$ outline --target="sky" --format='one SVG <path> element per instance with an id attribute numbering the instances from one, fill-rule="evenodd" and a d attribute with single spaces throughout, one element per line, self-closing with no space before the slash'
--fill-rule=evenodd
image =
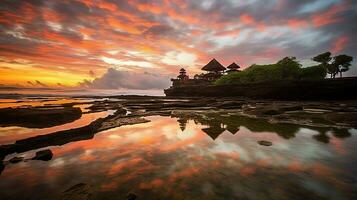
<path id="1" fill-rule="evenodd" d="M 311 57 L 330 50 L 334 55 L 347 54 L 357 58 L 357 1 L 350 0 L 192 0 L 34 0 L 0 0 L 0 88 L 85 88 L 129 90 L 159 90 L 169 86 L 171 77 L 175 77 L 183 66 L 191 76 L 201 72 L 200 68 L 214 58 L 226 66 L 234 62 L 245 68 L 255 63 L 260 64 L 274 63 L 285 56 L 296 56 L 304 66 L 312 65 Z M 356 60 L 350 70 L 346 75 L 350 76 L 357 75 Z"/>

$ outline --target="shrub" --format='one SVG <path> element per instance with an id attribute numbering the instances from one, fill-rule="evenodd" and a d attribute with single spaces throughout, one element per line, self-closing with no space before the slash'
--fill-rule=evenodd
<path id="1" fill-rule="evenodd" d="M 321 80 L 325 78 L 327 74 L 327 72 L 326 68 L 322 65 L 316 65 L 318 66 L 314 66 L 303 68 L 301 70 L 301 79 L 304 80 Z"/>
<path id="2" fill-rule="evenodd" d="M 218 85 L 231 84 L 236 84 L 255 83 L 272 81 L 287 80 L 295 80 L 300 78 L 300 67 L 301 65 L 296 61 L 294 57 L 286 57 L 275 64 L 265 65 L 253 65 L 246 69 L 240 72 L 237 72 L 223 76 L 214 83 Z"/>

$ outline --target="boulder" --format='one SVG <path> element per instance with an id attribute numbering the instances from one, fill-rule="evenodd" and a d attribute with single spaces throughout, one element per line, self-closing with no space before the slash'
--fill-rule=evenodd
<path id="1" fill-rule="evenodd" d="M 126 200 L 136 200 L 137 199 L 137 195 L 133 193 L 129 193 L 127 196 Z"/>
<path id="2" fill-rule="evenodd" d="M 34 156 L 32 159 L 33 160 L 37 160 L 48 161 L 52 159 L 53 155 L 52 151 L 48 149 L 47 149 L 45 150 L 44 150 L 36 152 L 35 158 Z"/>
<path id="3" fill-rule="evenodd" d="M 258 145 L 259 144 L 263 146 L 271 146 L 272 144 L 272 142 L 268 141 L 260 140 L 262 141 L 258 141 Z"/>
<path id="4" fill-rule="evenodd" d="M 12 163 L 17 163 L 22 161 L 25 159 L 22 157 L 14 157 L 10 159 L 9 162 Z"/>

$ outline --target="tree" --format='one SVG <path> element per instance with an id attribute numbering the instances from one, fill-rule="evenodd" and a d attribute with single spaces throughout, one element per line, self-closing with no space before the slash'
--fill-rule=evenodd
<path id="1" fill-rule="evenodd" d="M 327 52 L 323 53 L 312 58 L 313 61 L 318 62 L 323 64 L 327 64 L 332 60 L 331 53 L 332 52 Z"/>
<path id="2" fill-rule="evenodd" d="M 331 59 L 332 61 L 331 52 L 326 52 L 321 54 L 320 54 L 312 58 L 313 61 L 318 62 L 319 62 L 321 66 L 322 66 L 326 69 L 328 74 L 330 74 L 330 76 L 332 79 L 336 72 L 336 67 L 330 64 Z"/>
<path id="3" fill-rule="evenodd" d="M 336 72 L 334 75 L 334 78 L 337 73 L 340 73 L 340 77 L 342 77 L 342 73 L 347 71 L 349 70 L 349 66 L 351 66 L 351 62 L 353 61 L 353 57 L 346 55 L 342 54 L 344 55 L 341 55 L 335 56 L 333 61 L 332 64 L 333 65 Z"/>

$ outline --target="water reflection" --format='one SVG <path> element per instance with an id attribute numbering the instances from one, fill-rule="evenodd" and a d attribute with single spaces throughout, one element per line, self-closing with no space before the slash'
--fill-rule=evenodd
<path id="1" fill-rule="evenodd" d="M 13 107 L 11 108 L 20 107 L 36 107 L 41 106 L 58 105 L 70 103 L 89 103 L 95 101 L 94 99 L 90 99 L 72 98 L 48 97 L 44 97 L 46 98 L 37 98 L 33 99 L 33 98 L 13 99 L 0 99 L 0 108 L 6 108 Z"/>
<path id="2" fill-rule="evenodd" d="M 43 135 L 59 131 L 77 128 L 85 126 L 96 120 L 96 119 L 103 118 L 109 115 L 114 113 L 114 110 L 107 110 L 109 111 L 97 112 L 93 113 L 83 114 L 80 119 L 76 120 L 72 122 L 60 125 L 47 128 L 43 128 L 39 129 L 19 127 L 15 126 L 5 127 L 0 127 L 0 143 L 1 145 L 5 144 L 14 143 L 15 141 L 35 136 L 39 135 Z"/>
<path id="3" fill-rule="evenodd" d="M 223 132 L 227 131 L 233 134 L 237 133 L 240 129 L 240 127 L 244 127 L 248 129 L 253 132 L 272 132 L 277 134 L 281 137 L 285 139 L 290 139 L 296 137 L 296 135 L 301 128 L 307 128 L 314 131 L 318 132 L 318 134 L 314 135 L 313 138 L 320 142 L 329 143 L 331 134 L 335 137 L 343 139 L 351 136 L 349 129 L 343 128 L 321 127 L 315 127 L 311 126 L 294 124 L 284 123 L 272 123 L 264 119 L 251 118 L 239 115 L 234 115 L 213 113 L 204 115 L 200 114 L 184 113 L 177 113 L 172 115 L 172 117 L 177 118 L 181 130 L 184 131 L 187 123 L 189 120 L 193 120 L 197 124 L 205 125 L 206 127 L 201 130 L 208 135 L 214 140 L 220 136 Z"/>
<path id="4" fill-rule="evenodd" d="M 198 117 L 196 116 L 150 117 L 150 123 L 119 127 L 96 134 L 93 139 L 69 143 L 60 146 L 50 147 L 55 157 L 49 162 L 31 161 L 15 164 L 8 164 L 0 177 L 0 195 L 5 199 L 53 199 L 59 197 L 61 192 L 79 183 L 86 183 L 93 186 L 93 199 L 124 199 L 129 192 L 134 192 L 141 199 L 329 199 L 353 199 L 356 195 L 357 172 L 352 166 L 356 166 L 357 160 L 354 156 L 357 152 L 355 145 L 357 139 L 353 135 L 342 140 L 329 132 L 325 133 L 330 139 L 330 144 L 321 143 L 313 138 L 319 131 L 303 127 L 282 129 L 290 131 L 273 131 L 284 125 L 268 124 L 259 121 L 255 123 L 266 127 L 257 127 L 252 121 L 234 116 L 216 116 L 216 122 L 211 115 Z M 272 141 L 274 145 L 270 147 L 261 147 L 255 142 L 262 139 Z M 37 150 L 32 150 L 19 155 L 29 159 Z M 210 134 L 206 135 L 207 128 Z"/>

